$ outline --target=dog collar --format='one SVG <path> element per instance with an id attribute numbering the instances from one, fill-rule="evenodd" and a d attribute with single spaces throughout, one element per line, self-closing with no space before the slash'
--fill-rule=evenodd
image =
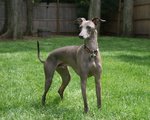
<path id="1" fill-rule="evenodd" d="M 90 57 L 96 57 L 98 53 L 98 49 L 94 50 L 89 49 L 86 45 L 84 45 L 84 49 L 90 54 Z"/>

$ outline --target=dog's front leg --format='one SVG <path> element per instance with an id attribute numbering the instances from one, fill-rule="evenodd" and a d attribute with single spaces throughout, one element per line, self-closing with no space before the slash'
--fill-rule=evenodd
<path id="1" fill-rule="evenodd" d="M 101 88 L 100 77 L 95 77 L 95 83 L 96 89 L 97 103 L 97 107 L 100 108 L 101 108 Z"/>
<path id="2" fill-rule="evenodd" d="M 82 94 L 84 105 L 84 112 L 87 113 L 88 111 L 87 97 L 86 94 L 86 86 L 87 76 L 85 75 L 80 76 L 81 78 L 81 86 Z"/>
<path id="3" fill-rule="evenodd" d="M 95 77 L 95 85 L 96 89 L 97 103 L 97 107 L 100 108 L 101 108 L 101 71 L 102 73 L 101 67 L 98 67 L 97 70 L 97 74 L 93 77 Z"/>

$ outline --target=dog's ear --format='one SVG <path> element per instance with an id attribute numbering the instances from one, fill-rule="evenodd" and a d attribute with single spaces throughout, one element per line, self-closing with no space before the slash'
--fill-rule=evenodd
<path id="1" fill-rule="evenodd" d="M 95 17 L 97 18 L 93 18 L 92 21 L 96 26 L 99 22 L 105 22 L 107 21 L 102 19 Z"/>
<path id="2" fill-rule="evenodd" d="M 78 19 L 74 21 L 79 24 L 80 26 L 84 20 L 85 21 L 87 20 L 85 18 L 76 18 Z"/>

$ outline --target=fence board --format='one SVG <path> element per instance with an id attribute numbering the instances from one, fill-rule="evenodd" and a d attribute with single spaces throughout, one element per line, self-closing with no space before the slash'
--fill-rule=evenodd
<path id="1" fill-rule="evenodd" d="M 148 36 L 150 31 L 149 32 L 150 25 L 148 20 L 146 21 L 138 21 L 134 22 L 134 32 L 137 36 L 138 35 Z"/>
<path id="2" fill-rule="evenodd" d="M 142 5 L 146 5 L 150 4 L 150 0 L 134 0 L 134 5 L 136 6 L 140 5 L 138 6 Z"/>
<path id="3" fill-rule="evenodd" d="M 150 0 L 135 0 L 134 7 L 134 18 L 133 16 L 134 20 L 133 31 L 135 35 L 139 35 L 146 36 L 150 37 Z"/>
<path id="4" fill-rule="evenodd" d="M 150 18 L 150 5 L 143 6 L 142 4 L 142 6 L 134 7 L 134 20 L 142 19 L 146 19 Z"/>

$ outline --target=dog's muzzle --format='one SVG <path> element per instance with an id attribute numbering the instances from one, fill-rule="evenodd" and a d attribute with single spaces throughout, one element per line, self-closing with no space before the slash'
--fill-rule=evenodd
<path id="1" fill-rule="evenodd" d="M 79 36 L 80 39 L 84 39 L 84 37 L 80 35 Z"/>

